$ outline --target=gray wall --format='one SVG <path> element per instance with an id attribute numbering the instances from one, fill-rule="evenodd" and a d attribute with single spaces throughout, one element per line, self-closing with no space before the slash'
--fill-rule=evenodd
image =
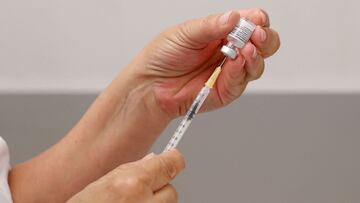
<path id="1" fill-rule="evenodd" d="M 310 203 L 360 203 L 360 162 L 359 133 L 360 71 L 357 58 L 360 32 L 360 16 L 358 1 L 352 0 L 337 1 L 315 0 L 274 0 L 270 1 L 260 0 L 217 0 L 177 1 L 161 0 L 151 1 L 41 0 L 26 1 L 0 0 L 0 134 L 9 142 L 13 164 L 26 160 L 54 144 L 73 126 L 96 96 L 133 56 L 158 32 L 168 26 L 188 19 L 237 8 L 260 7 L 267 9 L 272 19 L 272 25 L 281 33 L 282 43 L 281 51 L 267 62 L 267 69 L 262 79 L 250 85 L 247 95 L 227 108 L 198 116 L 179 148 L 187 157 L 188 169 L 174 182 L 180 193 L 181 202 L 259 202 L 277 203 L 281 202 Z M 176 120 L 166 130 L 152 150 L 160 153 L 177 124 Z M 205 134 L 207 141 L 202 141 Z"/>
<path id="2" fill-rule="evenodd" d="M 287 203 L 360 203 L 360 147 L 359 125 L 360 115 L 360 95 L 332 94 L 315 95 L 311 94 L 293 95 L 288 94 L 254 95 L 246 95 L 238 101 L 222 110 L 199 115 L 180 144 L 179 148 L 187 158 L 187 170 L 175 180 L 175 184 L 180 193 L 181 202 L 203 202 L 216 203 L 220 202 Z M 73 126 L 96 95 L 0 95 L 0 132 L 10 144 L 13 164 L 28 159 L 57 141 Z M 152 151 L 161 152 L 179 122 L 175 120 L 161 136 Z"/>

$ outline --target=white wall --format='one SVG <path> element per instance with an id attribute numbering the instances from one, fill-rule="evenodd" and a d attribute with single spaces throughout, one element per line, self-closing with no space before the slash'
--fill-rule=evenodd
<path id="1" fill-rule="evenodd" d="M 272 25 L 280 32 L 282 39 L 282 46 L 278 55 L 268 61 L 268 69 L 261 80 L 251 85 L 250 91 L 323 92 L 347 92 L 360 91 L 360 70 L 358 64 L 358 53 L 360 30 L 360 16 L 358 1 L 352 0 L 337 1 L 317 0 L 274 0 L 268 1 L 262 0 L 226 1 L 222 0 L 172 1 L 167 0 L 147 1 L 135 1 L 111 0 L 107 1 L 85 0 L 38 0 L 28 1 L 0 0 L 0 92 L 31 92 L 35 91 L 48 92 L 98 91 L 104 88 L 122 67 L 157 33 L 165 27 L 187 19 L 206 15 L 210 13 L 248 7 L 262 7 L 269 11 L 272 18 Z"/>

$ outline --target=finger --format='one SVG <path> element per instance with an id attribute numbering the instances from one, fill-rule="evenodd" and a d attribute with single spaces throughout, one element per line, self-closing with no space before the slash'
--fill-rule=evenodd
<path id="1" fill-rule="evenodd" d="M 245 58 L 241 55 L 240 55 L 234 60 L 227 60 L 223 66 L 222 71 L 217 81 L 216 85 L 217 91 L 212 91 L 212 94 L 217 94 L 218 97 L 223 105 L 229 104 L 232 101 L 240 96 L 246 86 L 245 81 L 246 83 L 245 78 L 246 72 L 244 68 L 245 62 Z"/>
<path id="2" fill-rule="evenodd" d="M 155 156 L 155 153 L 152 152 L 148 154 L 141 159 L 143 160 L 148 160 Z"/>
<path id="3" fill-rule="evenodd" d="M 264 60 L 262 56 L 258 54 L 258 52 L 255 46 L 251 43 L 247 43 L 245 47 L 241 50 L 241 55 L 245 58 L 246 64 L 245 62 L 246 77 L 246 81 L 248 82 L 260 78 L 262 74 L 264 71 Z"/>
<path id="4" fill-rule="evenodd" d="M 241 16 L 246 18 L 253 22 L 255 24 L 264 27 L 269 27 L 270 25 L 270 20 L 268 15 L 266 11 L 262 9 L 256 8 L 255 9 L 251 9 L 241 10 L 237 12 L 241 15 Z"/>
<path id="5" fill-rule="evenodd" d="M 145 161 L 151 159 L 151 158 L 156 156 L 156 154 L 152 152 L 148 154 L 141 159 L 131 162 L 129 162 L 125 164 L 120 165 L 118 168 L 125 169 L 127 169 L 139 166 L 139 164 L 140 164 Z"/>
<path id="6" fill-rule="evenodd" d="M 278 33 L 274 30 L 270 28 L 263 28 L 259 26 L 257 26 L 251 38 L 251 42 L 256 46 L 260 54 L 264 57 L 268 57 L 272 55 L 279 49 L 280 45 L 280 39 Z"/>
<path id="7" fill-rule="evenodd" d="M 240 17 L 239 13 L 234 11 L 228 11 L 230 12 L 219 14 L 215 14 L 204 18 L 193 20 L 188 21 L 180 25 L 180 28 L 178 33 L 182 39 L 191 44 L 196 48 L 202 48 L 210 42 L 216 40 L 225 38 L 228 33 L 234 28 Z"/>
<path id="8" fill-rule="evenodd" d="M 179 172 L 183 170 L 185 166 L 185 162 L 183 157 L 178 150 L 171 150 L 158 155 L 146 160 L 143 160 L 142 164 L 142 168 L 146 170 L 147 171 L 149 175 L 151 180 L 150 183 L 153 190 L 154 191 L 155 191 L 161 188 L 169 183 Z"/>
<path id="9" fill-rule="evenodd" d="M 154 196 L 155 201 L 153 202 L 160 203 L 176 203 L 178 200 L 178 195 L 175 188 L 171 185 L 169 184 L 167 185 L 155 193 Z"/>

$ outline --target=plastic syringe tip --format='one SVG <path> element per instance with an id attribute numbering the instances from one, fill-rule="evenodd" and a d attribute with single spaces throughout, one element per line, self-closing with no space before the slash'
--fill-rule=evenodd
<path id="1" fill-rule="evenodd" d="M 218 66 L 214 71 L 211 76 L 207 81 L 205 84 L 207 87 L 212 88 L 213 88 L 214 85 L 221 71 L 221 66 Z"/>
<path id="2" fill-rule="evenodd" d="M 226 60 L 226 56 L 217 68 L 216 68 L 210 77 L 205 84 L 207 87 L 212 88 L 213 88 L 214 85 L 221 71 L 222 67 Z"/>

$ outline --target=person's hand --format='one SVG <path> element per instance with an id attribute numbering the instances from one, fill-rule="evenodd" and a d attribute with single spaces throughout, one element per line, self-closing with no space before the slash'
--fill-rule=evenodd
<path id="1" fill-rule="evenodd" d="M 176 26 L 169 28 L 156 37 L 134 60 L 140 68 L 137 68 L 137 73 L 144 78 L 153 80 L 153 91 L 158 104 L 168 113 L 173 116 L 178 116 L 184 114 L 190 106 L 194 98 L 214 69 L 222 60 L 224 56 L 219 50 L 224 43 L 228 33 L 233 29 L 241 16 L 249 19 L 257 25 L 251 40 L 241 51 L 237 59 L 233 61 L 229 59 L 224 65 L 215 87 L 206 101 L 201 111 L 208 111 L 228 104 L 241 95 L 249 81 L 255 80 L 261 76 L 264 70 L 264 59 L 274 54 L 280 46 L 279 34 L 268 26 L 270 26 L 268 15 L 263 10 L 257 9 L 249 9 L 218 14 L 195 20 L 191 20 Z"/>
<path id="2" fill-rule="evenodd" d="M 172 150 L 158 155 L 151 154 L 138 161 L 122 165 L 110 172 L 106 175 L 88 186 L 83 190 L 68 201 L 68 203 L 140 203 L 173 203 L 177 202 L 177 193 L 174 187 L 169 183 L 185 166 L 185 162 L 182 155 L 176 150 Z"/>
<path id="3" fill-rule="evenodd" d="M 259 77 L 264 70 L 264 59 L 274 53 L 279 48 L 279 38 L 277 33 L 269 27 L 269 20 L 266 14 L 260 10 L 252 9 L 224 14 L 213 15 L 202 19 L 192 20 L 168 29 L 159 35 L 143 49 L 140 53 L 109 85 L 96 100 L 76 126 L 55 146 L 33 159 L 13 167 L 9 174 L 9 181 L 14 202 L 63 202 L 73 196 L 70 202 L 131 202 L 160 202 L 162 198 L 170 198 L 161 202 L 174 202 L 175 190 L 168 184 L 171 178 L 183 168 L 182 158 L 176 152 L 166 153 L 146 160 L 124 165 L 112 171 L 116 166 L 142 158 L 167 125 L 175 117 L 185 113 L 191 104 L 194 98 L 223 56 L 219 50 L 227 35 L 234 27 L 241 15 L 246 17 L 258 25 L 248 45 L 241 51 L 241 55 L 234 61 L 227 61 L 215 86 L 202 111 L 206 111 L 226 105 L 242 94 L 248 82 Z M 88 186 L 82 192 L 77 193 L 90 183 L 108 173 L 109 174 Z"/>

